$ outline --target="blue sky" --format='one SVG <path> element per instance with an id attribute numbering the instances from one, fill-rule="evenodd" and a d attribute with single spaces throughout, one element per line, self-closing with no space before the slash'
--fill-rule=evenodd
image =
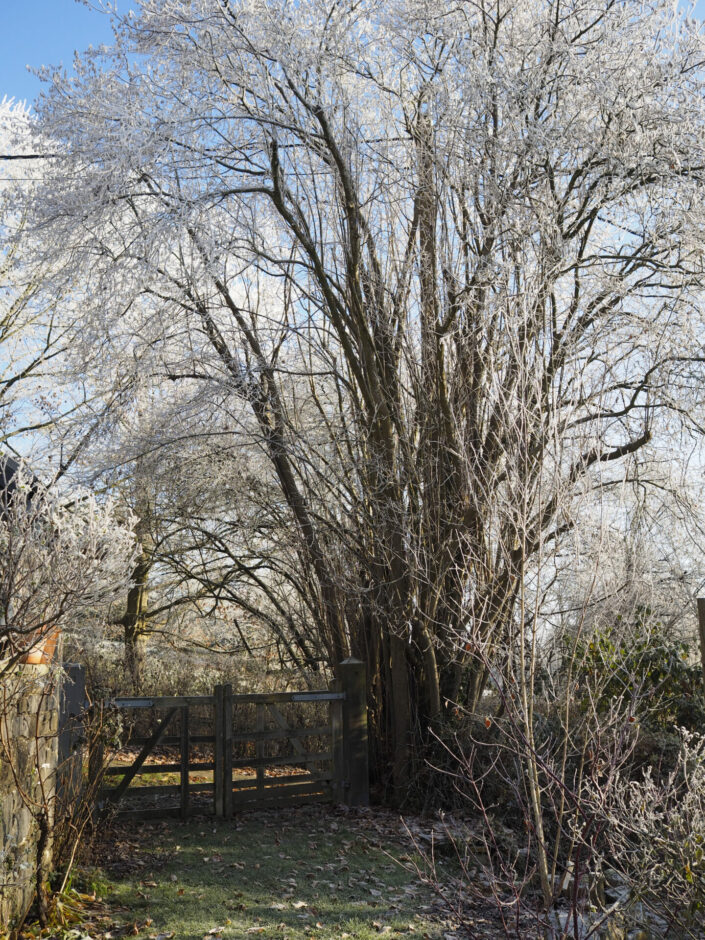
<path id="1" fill-rule="evenodd" d="M 71 66 L 75 49 L 81 51 L 89 46 L 111 41 L 112 37 L 107 16 L 99 12 L 100 0 L 89 0 L 85 3 L 79 3 L 74 0 L 0 0 L 0 100 L 4 96 L 33 101 L 40 89 L 40 81 L 28 72 L 25 65 L 38 66 L 45 64 Z M 118 10 L 126 12 L 130 7 L 130 0 L 118 0 Z M 695 10 L 705 19 L 705 0 L 699 0 Z"/>
<path id="2" fill-rule="evenodd" d="M 112 41 L 108 17 L 99 11 L 101 0 L 90 0 L 90 5 L 68 0 L 0 0 L 0 100 L 4 96 L 33 101 L 40 89 L 41 84 L 37 78 L 27 72 L 26 66 L 56 65 L 63 64 L 70 69 L 75 49 L 81 51 L 90 46 Z M 130 4 L 126 1 L 118 4 L 118 9 L 129 9 Z"/>

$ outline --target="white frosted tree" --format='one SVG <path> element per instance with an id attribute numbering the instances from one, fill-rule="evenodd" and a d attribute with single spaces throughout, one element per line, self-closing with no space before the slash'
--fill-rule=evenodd
<path id="1" fill-rule="evenodd" d="M 4 461 L 2 493 L 0 497 L 0 544 L 2 551 L 0 570 L 0 677 L 10 674 L 21 660 L 46 640 L 85 618 L 97 615 L 101 608 L 128 589 L 135 558 L 135 542 L 130 518 L 108 501 L 100 505 L 91 493 L 75 491 L 69 495 L 45 490 L 22 464 L 10 471 Z"/>
<path id="2" fill-rule="evenodd" d="M 535 556 L 545 557 L 577 523 L 575 500 L 619 484 L 635 455 L 701 407 L 702 313 L 703 36 L 670 1 L 514 0 L 443 5 L 417 0 L 327 4 L 310 0 L 293 5 L 273 0 L 148 0 L 118 23 L 114 49 L 85 55 L 74 79 L 55 74 L 40 105 L 41 129 L 58 149 L 36 198 L 33 228 L 49 256 L 61 253 L 68 283 L 82 285 L 74 353 L 109 390 L 132 373 L 162 389 L 196 390 L 242 451 L 268 463 L 257 494 L 262 516 L 289 539 L 299 571 L 288 587 L 308 612 L 311 632 L 331 665 L 350 653 L 366 660 L 377 775 L 389 768 L 398 795 L 410 779 L 410 749 L 458 698 L 475 708 L 488 678 L 485 664 L 522 636 L 514 615 Z"/>

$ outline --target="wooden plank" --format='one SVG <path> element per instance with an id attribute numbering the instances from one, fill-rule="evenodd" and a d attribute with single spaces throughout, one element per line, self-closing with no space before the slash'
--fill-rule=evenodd
<path id="1" fill-rule="evenodd" d="M 298 774 L 275 777 L 264 777 L 264 787 L 259 790 L 265 793 L 278 788 L 290 789 L 291 785 L 296 784 L 302 785 L 312 782 L 330 782 L 333 775 L 329 772 Z M 249 789 L 256 790 L 258 785 L 256 777 L 247 777 L 249 778 L 240 779 L 233 781 L 233 791 L 241 791 Z"/>
<path id="2" fill-rule="evenodd" d="M 233 802 L 235 810 L 245 807 L 282 806 L 293 805 L 305 797 L 318 796 L 323 799 L 331 799 L 331 787 L 323 783 L 311 783 L 298 787 L 282 787 L 278 793 L 275 787 L 262 794 L 257 791 L 244 791 L 240 792 L 234 791 L 233 796 Z"/>
<path id="3" fill-rule="evenodd" d="M 170 746 L 175 747 L 180 746 L 180 736 L 175 735 L 173 736 L 165 736 L 160 743 L 161 748 Z M 214 743 L 214 735 L 190 735 L 190 741 L 192 744 L 205 743 Z M 149 739 L 145 737 L 131 737 L 127 743 L 129 745 L 142 745 Z"/>
<path id="4" fill-rule="evenodd" d="M 182 819 L 186 819 L 189 811 L 189 756 L 190 752 L 189 741 L 189 707 L 184 705 L 181 709 L 181 751 L 180 758 L 180 811 Z"/>
<path id="5" fill-rule="evenodd" d="M 119 698 L 115 699 L 109 700 L 104 703 L 106 707 L 122 708 L 129 709 L 152 708 L 154 707 L 154 700 L 149 698 Z"/>
<path id="6" fill-rule="evenodd" d="M 120 818 L 125 819 L 132 819 L 153 820 L 167 818 L 179 818 L 181 810 L 177 807 L 165 807 L 163 808 L 133 809 L 127 808 L 119 808 L 116 815 Z"/>
<path id="7" fill-rule="evenodd" d="M 119 800 L 131 782 L 140 770 L 151 750 L 158 745 L 167 727 L 177 710 L 176 708 L 172 708 L 168 712 L 151 737 L 142 748 L 138 756 L 126 773 L 119 785 L 111 792 L 110 801 L 115 802 Z"/>
<path id="8" fill-rule="evenodd" d="M 294 766 L 311 764 L 311 763 L 332 761 L 333 755 L 331 751 L 307 753 L 299 756 L 266 757 L 262 759 L 263 766 L 286 766 L 290 765 Z M 253 767 L 257 766 L 258 758 L 243 758 L 232 761 L 232 767 L 237 769 Z"/>
<path id="9" fill-rule="evenodd" d="M 233 806 L 236 812 L 247 807 L 253 809 L 261 809 L 272 806 L 292 806 L 298 801 L 307 797 L 315 796 L 321 799 L 331 799 L 331 788 L 324 783 L 319 786 L 313 786 L 306 790 L 294 790 L 290 787 L 282 789 L 278 794 L 268 790 L 264 795 L 247 791 L 241 793 L 233 792 Z"/>
<path id="10" fill-rule="evenodd" d="M 329 803 L 333 801 L 330 788 L 306 794 L 285 795 L 274 798 L 265 798 L 258 800 L 235 803 L 234 812 L 255 811 L 259 810 L 291 808 L 313 804 Z"/>
<path id="11" fill-rule="evenodd" d="M 265 718 L 264 703 L 258 703 L 256 707 L 256 731 L 259 736 L 256 741 L 256 768 L 257 788 L 260 792 L 264 787 L 264 772 L 265 742 L 262 736 L 264 734 Z"/>
<path id="12" fill-rule="evenodd" d="M 153 794 L 158 792 L 169 793 L 174 793 L 181 792 L 181 783 L 166 783 L 162 784 L 141 786 L 133 786 L 128 792 L 137 796 L 144 793 Z M 209 781 L 201 782 L 193 782 L 189 781 L 189 788 L 190 792 L 195 792 L 199 790 L 210 790 L 214 788 L 214 783 Z M 106 797 L 117 789 L 116 787 L 106 787 L 101 789 L 99 794 L 101 798 Z"/>
<path id="13" fill-rule="evenodd" d="M 321 737 L 330 736 L 331 730 L 329 725 L 315 727 L 291 730 L 284 732 L 278 729 L 267 731 L 257 730 L 233 734 L 232 738 L 233 742 L 289 740 L 311 737 Z M 261 707 L 264 707 L 264 702 Z"/>
<path id="14" fill-rule="evenodd" d="M 213 696 L 162 696 L 149 698 L 117 698 L 106 701 L 104 705 L 119 708 L 144 708 L 148 707 L 170 709 L 186 706 L 213 705 Z"/>
<path id="15" fill-rule="evenodd" d="M 138 772 L 138 775 L 161 773 L 180 772 L 183 764 L 179 763 L 159 764 L 144 764 Z M 130 764 L 123 765 L 112 765 L 105 770 L 105 775 L 115 776 L 124 774 L 130 768 Z M 193 772 L 206 771 L 212 771 L 215 765 L 211 762 L 209 763 L 195 763 L 189 764 L 189 771 Z"/>
<path id="16" fill-rule="evenodd" d="M 233 717 L 232 686 L 228 684 L 224 686 L 223 709 L 223 775 L 224 779 L 223 806 L 223 813 L 226 818 L 232 816 L 232 785 L 233 737 Z"/>
<path id="17" fill-rule="evenodd" d="M 326 690 L 311 692 L 290 692 L 268 693 L 237 694 L 232 697 L 234 704 L 263 704 L 293 702 L 321 701 L 323 702 L 333 700 L 337 698 L 342 698 L 342 693 L 332 693 Z"/>
<path id="18" fill-rule="evenodd" d="M 140 786 L 134 787 L 129 791 L 131 796 L 138 797 L 142 797 L 158 795 L 180 794 L 180 784 L 163 784 L 152 786 Z M 100 796 L 112 802 L 117 801 L 120 797 L 115 795 L 119 787 L 100 790 Z"/>

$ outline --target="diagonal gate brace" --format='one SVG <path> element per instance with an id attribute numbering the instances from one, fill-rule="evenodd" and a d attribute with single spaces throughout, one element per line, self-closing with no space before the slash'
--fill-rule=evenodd
<path id="1" fill-rule="evenodd" d="M 160 742 L 170 722 L 179 709 L 171 708 L 150 738 L 146 741 L 134 763 L 129 767 L 119 785 L 105 794 L 106 800 L 113 803 L 117 802 L 123 795 L 136 775 L 137 775 L 149 754 Z"/>

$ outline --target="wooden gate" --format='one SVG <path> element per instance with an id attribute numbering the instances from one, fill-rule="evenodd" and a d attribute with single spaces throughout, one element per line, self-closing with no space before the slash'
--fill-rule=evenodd
<path id="1" fill-rule="evenodd" d="M 111 763 L 105 772 L 106 778 L 121 777 L 117 785 L 100 790 L 100 799 L 105 808 L 117 806 L 118 811 L 143 816 L 187 816 L 193 812 L 210 812 L 225 818 L 245 808 L 288 806 L 315 800 L 365 806 L 369 801 L 365 669 L 360 661 L 349 659 L 339 665 L 336 679 L 323 691 L 252 694 L 234 694 L 230 685 L 217 685 L 212 696 L 182 696 L 113 699 L 105 706 L 134 717 L 136 710 L 152 709 L 153 717 L 149 735 L 133 736 L 130 743 L 141 748 L 129 763 Z M 208 714 L 208 734 L 192 733 L 193 713 Z M 141 786 L 143 775 L 161 775 L 158 785 Z M 152 761 L 157 749 L 163 750 L 161 762 Z M 92 764 L 97 767 L 100 761 L 94 757 Z M 133 805 L 136 797 L 143 805 Z"/>

